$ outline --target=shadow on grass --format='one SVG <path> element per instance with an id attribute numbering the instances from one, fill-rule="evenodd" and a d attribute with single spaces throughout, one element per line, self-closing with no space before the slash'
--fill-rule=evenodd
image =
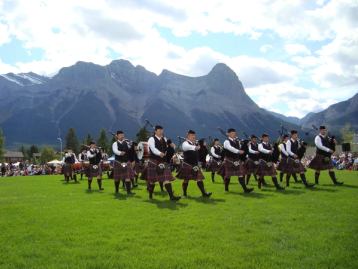
<path id="1" fill-rule="evenodd" d="M 300 195 L 306 192 L 302 191 L 304 190 L 297 189 L 293 189 L 285 188 L 284 190 L 268 189 L 262 189 L 263 192 L 272 192 L 280 194 L 289 195 Z"/>
<path id="2" fill-rule="evenodd" d="M 154 199 L 149 199 L 147 200 L 143 201 L 147 203 L 156 205 L 158 208 L 162 209 L 177 210 L 182 207 L 187 207 L 188 205 L 189 204 L 182 203 L 179 201 L 163 200 L 165 201 Z"/>
<path id="3" fill-rule="evenodd" d="M 323 184 L 320 186 L 331 187 L 346 188 L 358 188 L 358 186 L 354 185 L 345 184 L 341 185 L 334 185 L 333 183 L 331 184 Z"/>
<path id="4" fill-rule="evenodd" d="M 114 193 L 110 194 L 114 199 L 119 200 L 125 200 L 129 199 L 127 200 L 134 199 L 142 199 L 142 196 L 139 195 L 134 192 L 132 195 L 129 195 L 125 192 L 121 192 L 117 193 Z"/>
<path id="5" fill-rule="evenodd" d="M 186 200 L 193 200 L 193 201 L 202 203 L 207 204 L 216 204 L 220 202 L 224 202 L 227 200 L 223 199 L 220 199 L 212 197 L 205 197 L 199 196 L 197 197 L 187 196 Z"/>
<path id="6" fill-rule="evenodd" d="M 261 199 L 265 198 L 269 196 L 272 196 L 272 194 L 265 194 L 259 193 L 254 191 L 250 193 L 241 192 L 239 193 L 231 193 L 234 194 L 239 195 L 245 198 L 250 198 Z"/>

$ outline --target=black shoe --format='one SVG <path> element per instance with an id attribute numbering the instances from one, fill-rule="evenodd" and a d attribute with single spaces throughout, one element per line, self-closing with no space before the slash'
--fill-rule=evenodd
<path id="1" fill-rule="evenodd" d="M 247 188 L 243 191 L 246 193 L 250 193 L 255 189 L 253 188 Z"/>
<path id="2" fill-rule="evenodd" d="M 177 201 L 181 199 L 181 197 L 179 196 L 174 196 L 174 195 L 169 199 L 172 201 Z"/>
<path id="3" fill-rule="evenodd" d="M 334 181 L 334 185 L 343 185 L 345 183 L 343 182 L 336 181 L 335 183 Z"/>
<path id="4" fill-rule="evenodd" d="M 309 183 L 305 184 L 306 189 L 307 188 L 311 188 L 315 186 L 316 185 L 312 183 Z"/>
<path id="5" fill-rule="evenodd" d="M 204 192 L 202 196 L 205 197 L 210 197 L 212 194 L 212 192 L 205 192 L 205 194 Z"/>

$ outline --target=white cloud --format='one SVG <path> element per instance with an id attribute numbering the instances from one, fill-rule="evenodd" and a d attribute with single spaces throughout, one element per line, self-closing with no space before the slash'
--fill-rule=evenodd
<path id="1" fill-rule="evenodd" d="M 311 53 L 311 52 L 305 45 L 301 44 L 286 44 L 284 47 L 285 51 L 290 55 L 299 55 L 297 54 L 310 55 Z"/>
<path id="2" fill-rule="evenodd" d="M 43 59 L 27 63 L 19 62 L 11 66 L 0 62 L 0 73 L 33 71 L 42 74 L 53 75 L 59 68 L 73 64 L 77 61 L 90 61 L 100 64 L 107 64 L 112 60 L 111 51 L 158 74 L 164 68 L 180 73 L 195 76 L 207 74 L 216 62 L 225 62 L 238 74 L 249 94 L 256 97 L 260 105 L 274 109 L 277 102 L 283 101 L 284 90 L 307 95 L 307 104 L 298 97 L 297 105 L 290 107 L 289 114 L 302 115 L 305 111 L 320 109 L 353 93 L 358 81 L 358 38 L 357 27 L 358 2 L 345 0 L 317 1 L 317 7 L 308 1 L 259 0 L 255 1 L 209 0 L 204 4 L 200 1 L 169 1 L 129 0 L 113 1 L 80 0 L 76 1 L 36 0 L 32 1 L 20 0 L 15 1 L 3 0 L 0 4 L 0 45 L 9 41 L 10 34 L 23 42 L 26 49 L 41 48 L 45 51 Z M 230 57 L 205 46 L 188 49 L 175 45 L 163 38 L 157 30 L 157 26 L 168 28 L 176 36 L 188 36 L 192 33 L 199 33 L 205 35 L 212 33 L 230 33 L 256 39 L 269 31 L 275 38 L 280 37 L 285 45 L 281 55 L 276 60 L 247 56 Z M 325 41 L 326 45 L 316 50 L 311 49 L 304 43 L 308 40 Z M 314 90 L 297 87 L 302 79 L 316 83 Z M 271 52 L 279 53 L 275 44 L 275 52 L 271 44 L 263 44 L 259 50 L 263 53 Z M 333 94 L 326 99 L 327 87 L 335 90 L 340 96 Z"/>

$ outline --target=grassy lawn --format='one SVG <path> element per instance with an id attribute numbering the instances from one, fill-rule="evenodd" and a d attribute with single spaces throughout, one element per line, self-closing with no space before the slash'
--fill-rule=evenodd
<path id="1" fill-rule="evenodd" d="M 232 179 L 229 193 L 225 193 L 221 178 L 217 177 L 216 183 L 212 183 L 207 172 L 206 189 L 214 193 L 211 199 L 201 198 L 196 184 L 192 181 L 188 190 L 189 197 L 176 203 L 168 201 L 167 194 L 161 194 L 157 185 L 154 201 L 149 201 L 144 182 L 140 183 L 135 196 L 127 197 L 121 188 L 121 195 L 114 196 L 113 180 L 104 180 L 104 191 L 98 193 L 96 181 L 92 183 L 93 192 L 87 192 L 87 182 L 63 184 L 62 176 L 45 176 L 0 178 L 0 268 L 196 268 L 358 268 L 358 172 L 336 171 L 338 179 L 346 183 L 342 186 L 333 186 L 326 172 L 322 172 L 320 185 L 313 190 L 305 189 L 302 184 L 292 184 L 285 192 L 276 192 L 269 177 L 266 181 L 271 185 L 259 191 L 252 177 L 251 183 L 255 188 L 254 193 L 245 195 L 236 180 Z M 174 184 L 175 193 L 181 193 L 181 183 L 178 179 Z M 308 181 L 313 182 L 313 172 L 309 171 L 307 175 Z"/>

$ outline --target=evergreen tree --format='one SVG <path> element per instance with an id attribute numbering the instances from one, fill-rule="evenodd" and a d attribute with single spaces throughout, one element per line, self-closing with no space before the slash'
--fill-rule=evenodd
<path id="1" fill-rule="evenodd" d="M 70 149 L 77 154 L 79 151 L 79 142 L 75 132 L 75 130 L 74 128 L 70 128 L 68 131 L 68 132 L 65 139 L 66 139 L 66 141 L 65 145 L 66 149 Z"/>

